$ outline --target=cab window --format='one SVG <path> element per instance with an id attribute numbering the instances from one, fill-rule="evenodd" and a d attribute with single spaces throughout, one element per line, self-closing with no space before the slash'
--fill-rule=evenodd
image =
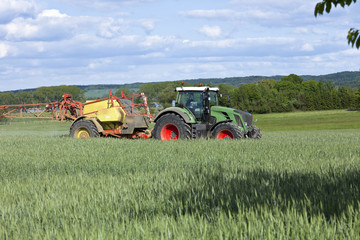
<path id="1" fill-rule="evenodd" d="M 209 102 L 210 106 L 216 106 L 218 105 L 218 101 L 217 94 L 216 92 L 209 92 L 209 98 L 210 96 Z"/>

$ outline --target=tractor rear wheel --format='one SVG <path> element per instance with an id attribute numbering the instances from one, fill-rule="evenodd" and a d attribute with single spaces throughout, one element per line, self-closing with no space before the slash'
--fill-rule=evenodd
<path id="1" fill-rule="evenodd" d="M 158 119 L 153 130 L 153 137 L 156 139 L 164 141 L 172 140 L 185 139 L 189 139 L 191 136 L 191 130 L 189 125 L 184 122 L 182 118 L 177 115 L 173 114 L 166 114 Z"/>
<path id="2" fill-rule="evenodd" d="M 238 139 L 243 138 L 243 135 L 240 129 L 234 124 L 229 122 L 225 122 L 218 125 L 213 129 L 212 134 L 212 138 L 217 139 Z"/>
<path id="3" fill-rule="evenodd" d="M 74 138 L 88 138 L 99 137 L 100 134 L 99 133 L 97 130 L 96 126 L 91 121 L 87 120 L 79 120 L 72 125 L 70 129 L 70 136 Z"/>

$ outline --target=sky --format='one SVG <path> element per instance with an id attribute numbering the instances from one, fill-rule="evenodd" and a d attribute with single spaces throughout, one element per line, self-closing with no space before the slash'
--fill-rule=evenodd
<path id="1" fill-rule="evenodd" d="M 109 84 L 120 84 L 140 82 L 170 81 L 188 79 L 237 77 L 258 75 L 265 76 L 297 74 L 298 75 L 318 75 L 346 71 L 358 71 L 360 67 L 360 50 L 355 49 L 347 44 L 347 32 L 351 27 L 360 28 L 359 3 L 343 8 L 333 8 L 331 13 L 314 18 L 314 7 L 319 0 L 255 0 L 251 1 L 237 0 L 0 0 L 0 91 L 5 91 L 32 88 L 43 86 Z"/>

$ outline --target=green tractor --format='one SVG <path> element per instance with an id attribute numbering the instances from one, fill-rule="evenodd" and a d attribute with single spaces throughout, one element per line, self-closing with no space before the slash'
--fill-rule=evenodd
<path id="1" fill-rule="evenodd" d="M 203 86 L 201 87 L 176 87 L 177 97 L 173 103 L 173 107 L 167 108 L 156 115 L 154 119 L 155 125 L 151 136 L 156 139 L 163 140 L 191 139 L 202 138 L 227 139 L 234 139 L 249 138 L 258 139 L 262 137 L 260 130 L 254 124 L 252 115 L 246 112 L 226 107 L 218 106 L 218 96 L 219 88 L 215 88 Z"/>

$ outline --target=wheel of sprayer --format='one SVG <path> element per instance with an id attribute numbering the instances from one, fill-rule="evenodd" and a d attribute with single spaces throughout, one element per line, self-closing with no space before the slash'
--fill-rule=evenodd
<path id="1" fill-rule="evenodd" d="M 237 126 L 232 123 L 226 122 L 227 123 L 222 123 L 216 126 L 212 132 L 212 136 L 211 137 L 215 139 L 238 139 L 243 138 L 243 135 L 241 131 Z"/>
<path id="2" fill-rule="evenodd" d="M 74 123 L 71 128 L 70 131 L 70 136 L 74 138 L 88 138 L 99 137 L 99 132 L 98 132 L 96 127 L 91 121 L 87 120 L 79 120 L 79 121 Z"/>
<path id="3" fill-rule="evenodd" d="M 183 139 L 188 139 L 191 137 L 191 133 L 190 126 L 184 122 L 182 118 L 181 119 L 178 115 L 172 114 L 167 114 L 158 119 L 153 130 L 153 138 L 165 141 Z"/>

